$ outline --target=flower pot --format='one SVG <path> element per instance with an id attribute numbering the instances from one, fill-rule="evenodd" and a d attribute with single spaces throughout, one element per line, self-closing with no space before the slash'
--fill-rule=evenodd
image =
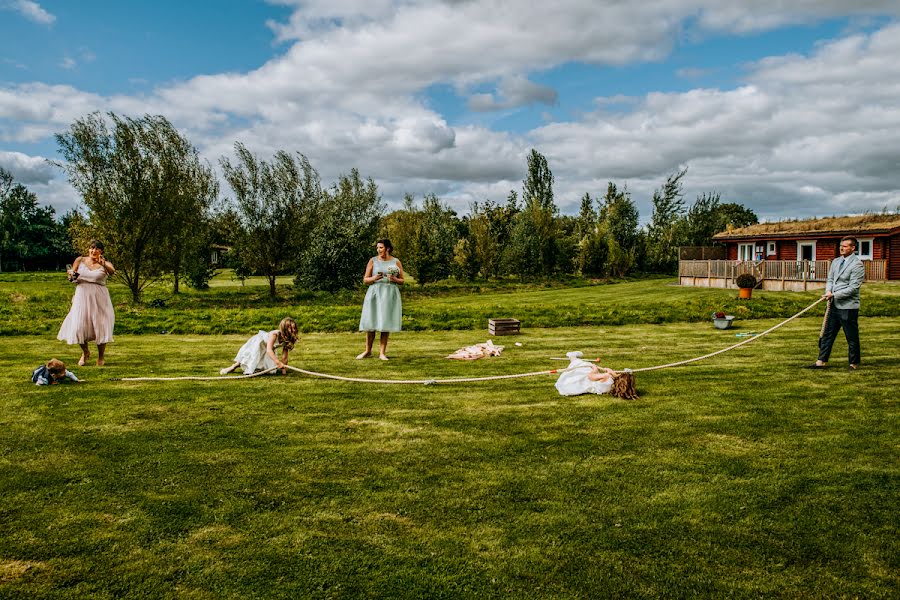
<path id="1" fill-rule="evenodd" d="M 713 322 L 714 326 L 719 329 L 728 329 L 732 327 L 732 322 L 735 317 L 731 315 L 727 315 L 722 318 L 718 318 L 714 317 Z"/>
<path id="2" fill-rule="evenodd" d="M 742 299 L 750 299 L 752 294 L 752 288 L 739 288 L 739 298 Z"/>

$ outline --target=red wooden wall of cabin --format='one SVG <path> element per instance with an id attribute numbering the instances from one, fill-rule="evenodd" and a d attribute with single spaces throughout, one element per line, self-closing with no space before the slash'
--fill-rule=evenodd
<path id="1" fill-rule="evenodd" d="M 889 237 L 890 241 L 888 249 L 889 254 L 888 259 L 888 273 L 887 278 L 890 280 L 900 280 L 900 234 L 895 234 Z"/>

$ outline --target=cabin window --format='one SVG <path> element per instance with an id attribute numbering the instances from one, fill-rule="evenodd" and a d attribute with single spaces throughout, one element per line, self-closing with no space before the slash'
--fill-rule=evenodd
<path id="1" fill-rule="evenodd" d="M 776 249 L 776 242 L 772 241 L 768 242 L 767 243 L 767 254 L 768 256 L 775 255 L 777 254 Z"/>
<path id="2" fill-rule="evenodd" d="M 855 252 L 861 260 L 872 260 L 873 256 L 873 238 L 868 238 L 866 239 L 858 239 L 858 244 Z"/>
<path id="3" fill-rule="evenodd" d="M 816 260 L 816 241 L 802 241 L 804 242 L 797 241 L 797 257 L 798 261 L 812 261 Z"/>
<path id="4" fill-rule="evenodd" d="M 738 245 L 738 260 L 745 261 L 752 261 L 754 257 L 753 258 L 754 248 L 754 244 L 750 243 L 743 243 Z"/>

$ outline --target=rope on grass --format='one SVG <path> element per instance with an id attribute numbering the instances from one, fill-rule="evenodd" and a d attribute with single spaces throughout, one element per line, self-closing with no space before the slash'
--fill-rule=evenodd
<path id="1" fill-rule="evenodd" d="M 311 376 L 343 381 L 362 383 L 387 384 L 420 384 L 424 385 L 443 384 L 477 382 L 521 378 L 534 376 L 560 373 L 569 370 L 568 368 L 513 374 L 478 377 L 435 379 L 413 380 L 408 380 L 374 379 L 338 376 L 310 371 L 288 365 L 287 368 L 294 371 Z"/>
<path id="2" fill-rule="evenodd" d="M 299 373 L 315 377 L 359 383 L 386 384 L 412 384 L 427 385 L 486 381 L 519 378 L 560 373 L 569 369 L 556 369 L 516 374 L 477 377 L 438 379 L 409 379 L 405 380 L 393 379 L 375 379 L 340 376 L 310 371 L 285 364 L 285 368 Z M 247 375 L 231 376 L 227 375 L 219 376 L 147 377 L 117 378 L 110 378 L 110 381 L 126 381 L 131 382 L 154 381 L 175 381 L 194 380 L 198 381 L 211 380 L 235 380 L 251 378 L 277 371 L 277 366 L 273 368 Z"/>
<path id="3" fill-rule="evenodd" d="M 570 370 L 569 368 L 544 370 L 524 373 L 478 377 L 435 379 L 376 379 L 341 376 L 310 371 L 285 364 L 286 369 L 310 376 L 348 382 L 378 384 L 414 384 L 423 385 L 465 383 L 512 379 L 560 373 Z M 702 356 L 662 365 L 633 369 L 624 369 L 624 371 L 633 373 L 656 370 L 684 365 L 706 359 L 732 350 L 763 337 L 806 313 L 826 298 L 821 297 L 814 302 L 794 315 L 761 333 L 728 347 Z M 266 370 L 240 376 L 206 376 L 112 378 L 111 381 L 166 381 L 189 380 L 237 380 L 255 377 L 277 371 L 277 366 Z"/>
<path id="4" fill-rule="evenodd" d="M 238 380 L 256 377 L 277 371 L 277 367 L 273 367 L 263 371 L 259 371 L 249 374 L 232 376 L 228 375 L 212 376 L 188 376 L 166 377 L 141 377 L 119 378 L 110 378 L 109 381 L 128 381 L 132 382 L 137 381 L 188 381 L 225 380 Z"/>
<path id="5" fill-rule="evenodd" d="M 821 297 L 810 305 L 794 315 L 763 332 L 726 348 L 702 356 L 681 361 L 662 365 L 633 369 L 630 370 L 635 373 L 639 372 L 656 370 L 678 366 L 702 360 L 724 353 L 761 338 L 783 326 L 810 310 L 826 298 Z"/>

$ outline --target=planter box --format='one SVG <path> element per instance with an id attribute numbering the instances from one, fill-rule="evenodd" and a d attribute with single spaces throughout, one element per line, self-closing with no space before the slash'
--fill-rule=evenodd
<path id="1" fill-rule="evenodd" d="M 715 327 L 719 329 L 728 329 L 732 327 L 734 316 L 730 315 L 727 315 L 723 318 L 713 318 L 713 322 Z"/>
<path id="2" fill-rule="evenodd" d="M 489 319 L 489 334 L 492 336 L 515 335 L 520 333 L 520 320 L 509 318 L 498 318 L 496 319 Z"/>

